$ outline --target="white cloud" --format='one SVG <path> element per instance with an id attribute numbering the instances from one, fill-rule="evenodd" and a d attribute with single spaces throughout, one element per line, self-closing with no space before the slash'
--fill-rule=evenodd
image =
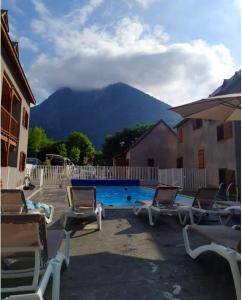
<path id="1" fill-rule="evenodd" d="M 35 4 L 42 4 L 35 9 L 39 12 L 39 19 L 33 20 L 32 27 L 54 50 L 54 55 L 45 55 L 41 54 L 31 67 L 29 74 L 32 79 L 32 87 L 44 97 L 48 94 L 63 86 L 68 86 L 75 89 L 98 88 L 120 81 L 130 84 L 160 99 L 175 105 L 206 96 L 221 84 L 223 78 L 228 78 L 234 73 L 235 65 L 228 49 L 223 45 L 210 45 L 201 40 L 197 40 L 185 43 L 168 43 L 169 36 L 162 26 L 157 26 L 153 28 L 142 22 L 136 17 L 124 17 L 110 27 L 101 27 L 97 25 L 84 26 L 88 17 L 103 1 L 91 1 L 85 6 L 93 9 L 83 7 L 75 10 L 68 14 L 60 17 L 53 16 L 40 1 L 34 0 Z M 70 16 L 81 16 L 74 19 Z"/>
<path id="2" fill-rule="evenodd" d="M 232 2 L 235 7 L 241 12 L 241 0 L 233 0 Z"/>
<path id="3" fill-rule="evenodd" d="M 10 6 L 11 10 L 20 15 L 24 15 L 24 10 L 19 7 L 16 2 L 16 0 L 8 0 L 8 5 Z"/>
<path id="4" fill-rule="evenodd" d="M 148 7 L 156 1 L 158 0 L 135 0 L 135 2 L 144 8 L 147 8 Z"/>
<path id="5" fill-rule="evenodd" d="M 38 50 L 38 48 L 36 44 L 27 37 L 23 36 L 22 35 L 19 39 L 19 44 L 20 48 L 23 48 L 28 49 L 34 52 L 37 52 Z"/>

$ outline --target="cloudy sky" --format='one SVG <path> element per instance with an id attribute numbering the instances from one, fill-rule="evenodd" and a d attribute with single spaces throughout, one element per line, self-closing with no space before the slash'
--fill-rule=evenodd
<path id="1" fill-rule="evenodd" d="M 2 0 L 2 8 L 9 10 L 10 33 L 13 40 L 19 41 L 20 55 L 21 60 L 38 103 L 44 100 L 57 89 L 66 86 L 76 89 L 83 89 L 100 88 L 114 82 L 125 82 L 151 95 L 172 105 L 176 105 L 207 96 L 222 83 L 223 79 L 231 77 L 236 70 L 240 69 L 240 0 L 89 0 L 20 0 Z"/>

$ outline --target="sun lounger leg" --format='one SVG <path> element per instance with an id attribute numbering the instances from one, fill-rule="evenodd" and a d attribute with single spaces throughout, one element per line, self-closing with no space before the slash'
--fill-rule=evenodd
<path id="1" fill-rule="evenodd" d="M 70 237 L 71 231 L 65 231 L 65 259 L 66 267 L 70 266 L 69 265 L 70 253 Z"/>
<path id="2" fill-rule="evenodd" d="M 105 209 L 103 205 L 103 203 L 101 207 L 102 207 L 102 218 L 105 218 Z"/>
<path id="3" fill-rule="evenodd" d="M 54 206 L 53 205 L 49 205 L 50 209 L 50 214 L 49 218 L 45 217 L 46 223 L 48 224 L 52 222 L 54 213 Z"/>
<path id="4" fill-rule="evenodd" d="M 59 300 L 60 288 L 60 280 L 61 262 L 57 259 L 52 262 L 53 268 L 53 275 L 52 292 L 52 300 Z"/>
<path id="5" fill-rule="evenodd" d="M 97 215 L 98 229 L 101 230 L 102 215 L 102 208 L 100 207 L 98 207 L 97 211 Z"/>
<path id="6" fill-rule="evenodd" d="M 154 223 L 152 217 L 152 212 L 150 208 L 151 207 L 146 207 L 148 213 L 149 219 L 149 224 L 152 226 L 154 226 Z"/>
<path id="7" fill-rule="evenodd" d="M 189 238 L 188 240 L 188 235 L 187 231 L 189 227 L 189 225 L 186 225 L 183 229 L 182 231 L 183 235 L 184 243 L 186 252 L 190 255 L 191 250 L 190 245 Z"/>
<path id="8" fill-rule="evenodd" d="M 41 281 L 37 292 L 41 300 L 42 298 L 43 300 L 43 296 L 45 292 L 47 285 L 51 276 L 53 272 L 53 265 L 50 263 L 47 268 L 44 274 L 44 275 L 41 279 Z"/>
<path id="9" fill-rule="evenodd" d="M 230 251 L 230 253 L 228 255 L 228 259 L 231 269 L 232 275 L 234 280 L 234 284 L 235 286 L 237 299 L 240 300 L 241 298 L 241 283 L 240 279 L 241 277 L 238 265 L 238 260 L 237 262 L 236 256 L 234 252 Z"/>
<path id="10" fill-rule="evenodd" d="M 186 218 L 186 214 L 182 220 L 182 215 L 179 211 L 178 213 L 178 216 L 180 224 L 183 225 L 184 225 L 185 220 Z"/>
<path id="11" fill-rule="evenodd" d="M 203 252 L 207 251 L 208 249 L 208 245 L 201 246 L 196 248 L 193 251 L 190 246 L 190 242 L 188 237 L 188 233 L 189 225 L 186 225 L 183 229 L 182 231 L 183 235 L 184 243 L 187 254 L 194 259 L 195 259 Z"/>
<path id="12" fill-rule="evenodd" d="M 227 219 L 225 221 L 225 225 L 227 225 L 230 221 L 233 216 L 233 214 L 229 214 L 231 215 L 228 215 Z"/>
<path id="13" fill-rule="evenodd" d="M 133 206 L 133 211 L 135 215 L 138 215 L 140 212 L 144 207 L 144 206 L 139 207 L 135 206 Z"/>

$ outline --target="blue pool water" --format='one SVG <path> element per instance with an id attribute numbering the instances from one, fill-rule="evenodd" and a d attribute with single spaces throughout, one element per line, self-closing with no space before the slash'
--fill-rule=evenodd
<path id="1" fill-rule="evenodd" d="M 148 188 L 142 187 L 135 187 L 129 186 L 125 187 L 123 186 L 116 187 L 118 186 L 97 186 L 96 189 L 97 193 L 97 197 L 96 197 L 98 202 L 102 202 L 105 206 L 132 206 L 134 201 L 139 200 L 148 200 L 152 201 L 153 198 L 155 193 L 155 189 Z M 180 195 L 177 195 L 176 200 L 180 202 L 192 203 L 191 202 L 191 198 Z M 130 202 L 126 198 L 131 198 Z"/>

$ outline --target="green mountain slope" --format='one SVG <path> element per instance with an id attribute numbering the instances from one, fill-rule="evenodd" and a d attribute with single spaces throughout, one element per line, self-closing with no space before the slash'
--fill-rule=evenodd
<path id="1" fill-rule="evenodd" d="M 39 126 L 45 129 L 48 137 L 56 139 L 65 139 L 73 130 L 79 130 L 86 134 L 94 144 L 97 149 L 100 149 L 104 141 L 105 134 L 113 133 L 125 127 L 131 127 L 137 123 L 154 123 L 162 118 L 171 128 L 182 119 L 179 115 L 169 110 L 169 105 L 150 96 L 124 83 L 116 83 L 99 90 L 77 91 L 67 88 L 63 88 L 58 90 L 37 106 L 31 109 L 30 127 Z"/>

